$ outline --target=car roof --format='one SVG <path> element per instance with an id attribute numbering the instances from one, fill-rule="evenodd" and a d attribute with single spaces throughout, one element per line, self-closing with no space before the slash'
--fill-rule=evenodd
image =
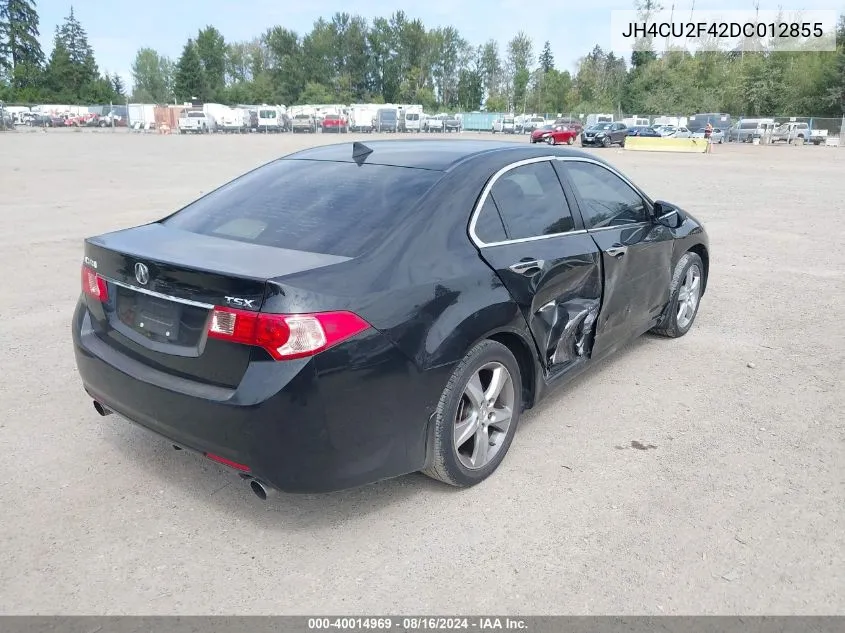
<path id="1" fill-rule="evenodd" d="M 460 163 L 482 155 L 489 156 L 494 154 L 516 161 L 545 155 L 578 156 L 594 158 L 593 155 L 577 150 L 558 148 L 551 149 L 547 146 L 516 143 L 507 141 L 479 140 L 415 140 L 388 140 L 366 141 L 362 144 L 373 151 L 362 160 L 367 164 L 446 171 Z M 354 162 L 353 153 L 353 143 L 348 142 L 310 148 L 284 156 L 283 159 L 328 161 L 341 162 Z"/>

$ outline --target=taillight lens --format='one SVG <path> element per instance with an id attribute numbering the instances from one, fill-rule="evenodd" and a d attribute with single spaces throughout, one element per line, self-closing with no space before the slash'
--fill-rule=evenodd
<path id="1" fill-rule="evenodd" d="M 108 300 L 108 288 L 105 280 L 92 269 L 83 265 L 82 268 L 82 290 L 88 296 L 99 301 L 104 302 Z"/>
<path id="2" fill-rule="evenodd" d="M 286 315 L 255 312 L 219 307 L 212 310 L 207 336 L 216 339 L 262 347 L 276 360 L 289 360 L 312 356 L 370 328 L 368 323 L 351 312 L 330 312 L 310 314 Z"/>

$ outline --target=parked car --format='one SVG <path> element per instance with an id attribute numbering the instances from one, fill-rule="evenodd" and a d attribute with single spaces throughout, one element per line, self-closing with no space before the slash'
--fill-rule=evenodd
<path id="1" fill-rule="evenodd" d="M 725 139 L 725 135 L 723 130 L 718 128 L 713 128 L 710 138 L 711 142 L 717 144 L 722 144 Z M 705 134 L 704 129 L 696 132 L 692 133 L 692 138 L 705 138 Z"/>
<path id="2" fill-rule="evenodd" d="M 424 132 L 444 132 L 444 121 L 436 116 L 430 115 L 432 116 L 425 116 L 424 120 L 423 120 L 421 125 Z"/>
<path id="3" fill-rule="evenodd" d="M 564 144 L 573 145 L 578 137 L 579 133 L 576 130 L 563 125 L 556 125 L 549 131 L 543 133 L 542 140 L 551 145 Z"/>
<path id="4" fill-rule="evenodd" d="M 403 132 L 413 132 L 418 133 L 422 130 L 423 120 L 423 113 L 416 109 L 414 110 L 403 112 L 400 120 L 401 126 Z"/>
<path id="5" fill-rule="evenodd" d="M 185 134 L 189 133 L 198 134 L 205 134 L 213 131 L 213 119 L 204 112 L 200 110 L 186 110 L 181 113 L 178 124 L 178 129 L 180 134 Z"/>
<path id="6" fill-rule="evenodd" d="M 684 126 L 677 126 L 671 133 L 666 135 L 673 138 L 689 138 L 692 136 L 692 132 L 688 128 Z"/>
<path id="7" fill-rule="evenodd" d="M 559 118 L 554 121 L 554 125 L 564 125 L 572 129 L 576 130 L 579 134 L 583 131 L 583 127 L 582 123 L 576 120 L 569 118 Z"/>
<path id="8" fill-rule="evenodd" d="M 532 132 L 529 137 L 529 142 L 533 144 L 540 142 L 546 142 L 545 135 L 552 132 L 551 131 L 555 128 L 555 124 L 546 124 L 539 127 Z"/>
<path id="9" fill-rule="evenodd" d="M 657 130 L 651 127 L 647 126 L 638 126 L 634 127 L 628 128 L 628 136 L 649 137 L 656 137 L 658 138 L 662 136 Z"/>
<path id="10" fill-rule="evenodd" d="M 67 118 L 65 115 L 50 115 L 50 118 L 48 127 L 65 127 Z"/>
<path id="11" fill-rule="evenodd" d="M 499 467 L 515 435 L 522 411 L 644 332 L 679 338 L 691 329 L 709 278 L 708 236 L 700 222 L 674 205 L 652 199 L 608 163 L 581 151 L 485 141 L 402 140 L 318 146 L 269 162 L 158 221 L 85 239 L 81 291 L 71 326 L 76 366 L 99 415 L 118 414 L 239 473 L 261 499 L 274 490 L 323 493 L 418 471 L 455 486 L 477 485 Z"/>
<path id="12" fill-rule="evenodd" d="M 292 120 L 292 132 L 297 133 L 316 133 L 318 125 L 314 116 L 307 114 L 296 114 Z"/>
<path id="13" fill-rule="evenodd" d="M 583 131 L 581 135 L 581 142 L 582 146 L 599 145 L 606 147 L 616 144 L 624 147 L 625 138 L 627 135 L 627 128 L 623 123 L 615 122 L 603 122 L 595 125 Z"/>
<path id="14" fill-rule="evenodd" d="M 337 114 L 327 114 L 323 120 L 322 129 L 324 133 L 329 132 L 344 133 L 348 133 L 348 121 L 344 116 Z"/>
<path id="15" fill-rule="evenodd" d="M 445 132 L 461 132 L 461 121 L 455 115 L 449 114 L 444 114 L 439 116 L 443 118 L 443 128 Z"/>
<path id="16" fill-rule="evenodd" d="M 816 145 L 823 143 L 828 135 L 828 130 L 823 130 L 811 129 L 807 122 L 786 122 L 775 128 L 772 134 L 772 142 L 793 142 L 797 141 L 801 143 L 810 142 Z"/>
<path id="17" fill-rule="evenodd" d="M 48 114 L 37 113 L 33 113 L 27 120 L 26 125 L 33 127 L 52 127 L 52 116 Z"/>
<path id="18" fill-rule="evenodd" d="M 280 133 L 285 131 L 287 125 L 285 115 L 280 108 L 269 106 L 262 106 L 257 110 L 258 124 L 258 131 L 266 133 Z"/>
<path id="19" fill-rule="evenodd" d="M 530 134 L 540 127 L 546 125 L 546 121 L 544 117 L 527 117 L 523 119 L 521 132 Z"/>
<path id="20" fill-rule="evenodd" d="M 728 131 L 728 142 L 753 142 L 753 138 L 761 138 L 768 130 L 772 130 L 775 126 L 774 119 L 768 118 L 762 119 L 742 119 Z"/>
<path id="21" fill-rule="evenodd" d="M 495 119 L 492 125 L 491 132 L 494 133 L 507 133 L 514 134 L 516 130 L 515 125 L 515 118 L 510 116 Z"/>

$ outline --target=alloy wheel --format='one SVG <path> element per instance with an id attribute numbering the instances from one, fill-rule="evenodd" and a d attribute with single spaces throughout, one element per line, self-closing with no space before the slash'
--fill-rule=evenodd
<path id="1" fill-rule="evenodd" d="M 459 461 L 466 469 L 475 470 L 482 468 L 495 457 L 505 442 L 514 415 L 515 389 L 511 375 L 507 368 L 501 363 L 494 361 L 485 364 L 475 371 L 465 387 L 456 413 L 453 436 L 453 446 Z"/>
<path id="2" fill-rule="evenodd" d="M 695 315 L 701 293 L 701 271 L 697 265 L 692 265 L 687 271 L 683 284 L 679 287 L 676 318 L 677 324 L 680 329 L 686 329 Z"/>

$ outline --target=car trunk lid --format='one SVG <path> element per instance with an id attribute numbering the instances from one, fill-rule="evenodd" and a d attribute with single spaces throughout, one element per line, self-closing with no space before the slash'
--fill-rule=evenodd
<path id="1" fill-rule="evenodd" d="M 127 355 L 156 369 L 186 378 L 227 387 L 237 387 L 252 358 L 264 357 L 262 350 L 248 345 L 215 339 L 207 335 L 215 307 L 258 312 L 262 306 L 269 280 L 345 261 L 350 258 L 284 249 L 194 233 L 155 223 L 87 239 L 85 243 L 85 267 L 100 277 L 106 285 L 107 301 L 86 297 L 95 332 L 103 341 Z"/>

